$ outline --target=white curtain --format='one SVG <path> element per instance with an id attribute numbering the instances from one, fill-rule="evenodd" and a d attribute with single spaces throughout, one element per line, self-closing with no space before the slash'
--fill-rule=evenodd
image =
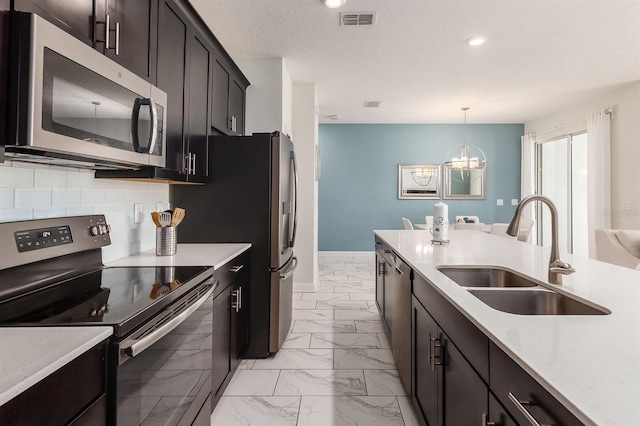
<path id="1" fill-rule="evenodd" d="M 535 134 L 531 133 L 521 136 L 521 199 L 526 197 L 535 193 L 535 176 L 534 172 L 535 168 L 534 160 Z M 522 214 L 522 218 L 530 220 L 534 218 L 533 211 L 535 204 L 531 203 Z"/>
<path id="2" fill-rule="evenodd" d="M 610 116 L 603 109 L 597 112 L 590 113 L 587 118 L 587 136 L 588 176 L 588 217 L 589 251 L 590 258 L 596 258 L 595 237 L 595 229 L 611 229 L 611 153 Z"/>

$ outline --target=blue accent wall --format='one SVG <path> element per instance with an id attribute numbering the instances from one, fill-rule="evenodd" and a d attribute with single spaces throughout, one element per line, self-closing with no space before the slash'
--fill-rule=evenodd
<path id="1" fill-rule="evenodd" d="M 477 215 L 483 223 L 509 222 L 515 210 L 510 199 L 520 199 L 520 163 L 521 151 L 520 140 L 525 126 L 521 124 L 467 124 L 467 142 L 483 149 L 487 159 L 486 200 L 398 200 L 398 163 L 443 163 L 449 150 L 463 141 L 464 129 L 462 124 L 320 124 L 319 129 L 319 142 L 321 157 L 321 176 L 319 182 L 318 208 L 319 212 L 319 251 L 372 251 L 374 246 L 373 229 L 402 229 L 401 217 L 407 217 L 414 223 L 424 223 L 426 214 L 431 216 L 435 202 L 442 201 L 449 205 L 449 219 L 452 223 L 456 215 Z M 495 205 L 498 198 L 504 199 L 504 206 Z"/>

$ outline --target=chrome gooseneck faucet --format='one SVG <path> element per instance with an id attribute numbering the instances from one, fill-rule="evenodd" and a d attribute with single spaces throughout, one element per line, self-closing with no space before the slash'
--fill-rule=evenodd
<path id="1" fill-rule="evenodd" d="M 551 228 L 552 240 L 548 278 L 549 282 L 555 284 L 562 284 L 562 279 L 561 275 L 567 275 L 575 272 L 575 269 L 569 264 L 560 260 L 559 256 L 558 241 L 558 215 L 556 207 L 548 197 L 540 195 L 531 195 L 523 199 L 518 205 L 506 232 L 509 235 L 516 236 L 518 231 L 522 211 L 527 204 L 534 201 L 541 201 L 549 207 L 551 215 Z"/>

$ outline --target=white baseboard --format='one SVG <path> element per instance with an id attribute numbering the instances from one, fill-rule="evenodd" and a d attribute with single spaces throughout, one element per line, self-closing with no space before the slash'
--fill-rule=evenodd
<path id="1" fill-rule="evenodd" d="M 366 257 L 373 256 L 376 251 L 370 251 L 319 251 L 317 256 L 345 256 L 362 257 Z"/>
<path id="2" fill-rule="evenodd" d="M 294 281 L 293 286 L 293 292 L 315 292 L 317 291 L 316 286 L 314 283 L 295 283 Z"/>

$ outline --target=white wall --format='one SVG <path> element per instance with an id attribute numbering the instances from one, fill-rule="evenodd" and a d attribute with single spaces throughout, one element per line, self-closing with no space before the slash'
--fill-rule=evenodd
<path id="1" fill-rule="evenodd" d="M 537 139 L 547 139 L 571 132 L 586 130 L 586 117 L 588 113 L 609 107 L 613 109 L 611 129 L 612 215 L 612 227 L 616 229 L 640 229 L 640 177 L 640 81 L 612 91 L 606 95 L 573 107 L 530 122 L 525 123 L 525 133 L 535 132 L 539 135 Z"/>
<path id="2" fill-rule="evenodd" d="M 298 168 L 299 189 L 298 194 L 298 232 L 295 251 L 299 261 L 299 265 L 294 275 L 294 285 L 296 291 L 316 291 L 319 283 L 318 278 L 318 185 L 316 178 L 316 158 L 318 138 L 318 118 L 316 114 L 316 88 L 314 83 L 294 83 L 293 88 L 293 131 L 295 135 L 294 141 Z"/>
<path id="3" fill-rule="evenodd" d="M 168 184 L 132 182 L 98 179 L 94 179 L 94 172 L 69 168 L 56 168 L 9 161 L 0 164 L 0 222 L 94 214 L 104 214 L 112 228 L 111 237 L 111 245 L 103 248 L 103 262 L 125 257 L 155 247 L 155 227 L 150 216 L 150 211 L 155 211 L 157 202 L 167 203 L 169 199 Z M 134 203 L 144 203 L 143 223 L 133 224 Z"/>
<path id="4" fill-rule="evenodd" d="M 280 131 L 292 136 L 292 120 L 291 115 L 292 109 L 291 105 L 292 84 L 290 76 L 282 58 L 245 58 L 236 60 L 236 63 L 251 83 L 246 92 L 245 134 L 249 135 L 253 133 Z"/>

